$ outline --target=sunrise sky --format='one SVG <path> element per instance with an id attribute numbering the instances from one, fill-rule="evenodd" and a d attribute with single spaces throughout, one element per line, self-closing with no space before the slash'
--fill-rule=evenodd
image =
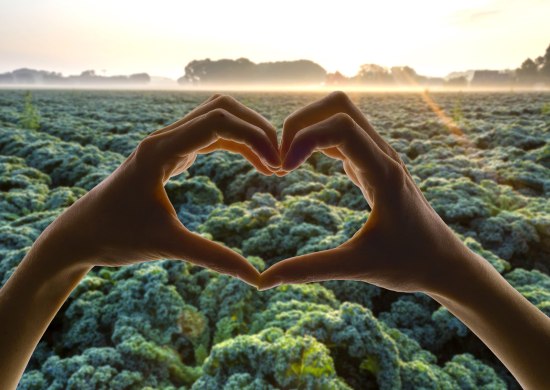
<path id="1" fill-rule="evenodd" d="M 151 2 L 132 0 L 105 1 L 101 0 L 0 0 L 0 72 L 26 67 L 76 74 L 89 68 L 106 75 L 147 72 L 151 75 L 176 78 L 183 75 L 185 65 L 191 60 L 247 57 L 255 62 L 306 59 L 317 62 L 329 71 L 339 70 L 347 75 L 354 75 L 361 63 L 375 63 L 386 66 L 411 65 L 418 73 L 440 76 L 459 70 L 517 68 L 525 58 L 543 54 L 550 41 L 550 0 L 471 0 L 449 1 L 434 0 L 396 1 L 340 0 L 336 1 L 284 0 L 180 1 L 158 0 Z"/>

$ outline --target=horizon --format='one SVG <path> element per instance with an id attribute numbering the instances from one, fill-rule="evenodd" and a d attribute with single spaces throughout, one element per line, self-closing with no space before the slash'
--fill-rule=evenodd
<path id="1" fill-rule="evenodd" d="M 233 85 L 221 85 L 212 84 L 201 86 L 181 85 L 176 83 L 172 84 L 147 84 L 135 85 L 129 84 L 103 83 L 96 84 L 0 84 L 0 90 L 59 91 L 115 91 L 126 92 L 139 91 L 150 92 L 233 93 L 273 93 L 324 94 L 338 90 L 348 93 L 371 93 L 375 94 L 382 93 L 411 93 L 415 94 L 423 93 L 531 93 L 550 92 L 550 86 L 527 87 L 523 86 L 484 86 L 476 87 L 468 86 L 464 87 L 446 86 L 416 86 L 394 85 L 315 85 L 311 86 L 297 85 L 283 85 L 275 84 L 271 85 L 261 84 L 256 85 L 250 84 L 240 87 Z"/>
<path id="2" fill-rule="evenodd" d="M 173 78 L 169 76 L 156 74 L 145 71 L 129 73 L 117 73 L 109 74 L 105 72 L 90 68 L 80 70 L 73 73 L 65 73 L 57 69 L 35 68 L 28 66 L 22 66 L 15 68 L 6 70 L 0 69 L 0 74 L 13 72 L 24 69 L 39 71 L 43 71 L 61 74 L 62 77 L 80 76 L 83 72 L 92 71 L 96 72 L 96 75 L 102 77 L 128 76 L 132 74 L 146 73 L 148 75 L 153 79 L 157 79 L 161 84 L 164 81 L 175 81 L 184 75 L 185 71 L 182 71 L 181 75 Z M 465 73 L 477 71 L 501 71 L 503 72 L 512 71 L 516 68 L 510 67 L 512 68 L 495 68 L 491 69 L 487 68 L 482 68 L 476 69 L 472 68 L 468 69 L 456 69 L 451 71 L 444 75 L 437 75 L 418 72 L 416 73 L 423 76 L 447 79 L 450 76 L 456 73 Z M 283 60 L 259 62 L 249 59 L 256 64 L 271 62 L 292 62 L 305 60 L 314 62 L 322 67 L 326 70 L 324 66 L 306 58 L 300 58 L 302 59 L 289 60 L 281 59 Z M 210 57 L 202 59 L 194 59 L 190 61 L 198 60 L 200 61 L 205 60 L 217 61 L 226 60 L 235 61 L 240 58 L 245 58 L 247 57 L 237 56 L 232 58 L 214 58 Z M 405 64 L 385 66 L 374 63 L 373 64 L 382 66 L 387 69 L 389 69 L 394 66 L 397 67 L 402 67 L 409 66 L 416 71 L 418 70 L 409 64 Z M 347 77 L 352 77 L 357 74 L 344 74 L 338 70 L 331 72 L 327 70 L 327 74 L 339 72 L 340 73 Z M 321 86 L 313 86 L 316 88 Z M 357 70 L 359 72 L 359 65 Z M 273 86 L 278 87 L 278 85 Z"/>
<path id="3" fill-rule="evenodd" d="M 396 1 L 391 3 L 343 1 L 336 8 L 286 1 L 260 5 L 244 0 L 227 3 L 195 3 L 180 5 L 168 0 L 160 0 L 155 8 L 126 0 L 106 6 L 107 2 L 53 0 L 46 2 L 24 0 L 4 7 L 0 20 L 0 33 L 14 38 L 0 42 L 0 74 L 24 67 L 59 72 L 65 75 L 80 74 L 83 70 L 93 69 L 102 76 L 147 72 L 150 76 L 176 79 L 184 74 L 184 66 L 193 59 L 248 58 L 256 63 L 308 59 L 317 63 L 330 72 L 339 71 L 346 76 L 353 76 L 362 64 L 373 63 L 388 67 L 409 65 L 420 74 L 438 77 L 474 69 L 511 69 L 519 67 L 522 61 L 542 54 L 548 43 L 550 28 L 546 17 L 550 12 L 550 3 L 539 0 L 483 0 L 467 0 L 455 5 L 430 0 L 414 3 Z"/>

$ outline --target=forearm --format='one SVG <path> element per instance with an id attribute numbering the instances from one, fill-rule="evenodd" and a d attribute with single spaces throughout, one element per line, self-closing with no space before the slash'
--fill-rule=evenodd
<path id="1" fill-rule="evenodd" d="M 76 265 L 68 266 L 70 253 L 67 246 L 41 236 L 36 242 L 12 275 L 0 291 L 0 389 L 15 389 L 20 378 L 36 346 L 50 323 L 70 293 L 92 267 L 85 265 Z"/>
<path id="2" fill-rule="evenodd" d="M 480 338 L 504 364 L 524 388 L 529 389 L 550 388 L 550 319 L 517 291 L 485 260 L 469 251 L 463 255 L 461 269 L 453 273 L 445 286 L 428 294 L 441 304 L 446 307 Z"/>

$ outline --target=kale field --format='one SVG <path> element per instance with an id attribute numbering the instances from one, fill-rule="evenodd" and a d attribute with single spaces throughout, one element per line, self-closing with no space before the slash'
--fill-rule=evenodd
<path id="1" fill-rule="evenodd" d="M 395 389 L 486 389 L 519 388 L 518 384 L 491 352 L 455 317 L 424 294 L 400 294 L 360 282 L 340 281 L 284 286 L 261 292 L 238 280 L 181 261 L 165 260 L 118 268 L 95 267 L 70 295 L 37 347 L 21 381 L 19 389 Z M 350 94 L 380 134 L 398 151 L 431 205 L 473 251 L 478 252 L 529 300 L 550 317 L 550 93 L 430 93 Z M 207 97 L 206 93 L 137 91 L 33 91 L 32 97 L 21 90 L 0 90 L 0 284 L 4 284 L 42 230 L 64 209 L 110 174 L 147 134 L 183 116 Z M 302 167 L 283 178 L 262 176 L 240 155 L 217 152 L 199 157 L 189 170 L 165 186 L 179 217 L 188 228 L 242 252 L 260 270 L 288 257 L 334 247 L 349 239 L 368 217 L 368 206 L 361 193 L 344 174 L 340 162 L 315 153 Z M 239 93 L 234 96 L 269 119 L 279 129 L 286 115 L 321 96 L 314 93 Z"/>

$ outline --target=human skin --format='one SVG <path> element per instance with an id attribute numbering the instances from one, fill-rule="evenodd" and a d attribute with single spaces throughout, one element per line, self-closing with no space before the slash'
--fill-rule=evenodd
<path id="1" fill-rule="evenodd" d="M 228 97 L 215 95 L 181 120 L 148 136 L 114 173 L 67 209 L 39 237 L 0 293 L 0 389 L 15 388 L 33 351 L 48 325 L 72 290 L 93 266 L 118 266 L 162 258 L 181 259 L 237 277 L 264 290 L 283 283 L 297 283 L 336 279 L 360 280 L 393 290 L 406 292 L 423 291 L 450 310 L 487 344 L 525 388 L 550 388 L 550 375 L 547 371 L 546 356 L 550 349 L 550 320 L 513 288 L 483 259 L 466 248 L 429 205 L 397 154 L 375 131 L 364 116 L 344 93 L 335 93 L 294 113 L 285 121 L 281 146 L 278 151 L 275 129 L 261 116 Z M 261 275 L 240 254 L 189 231 L 180 223 L 164 189 L 165 181 L 189 168 L 198 153 L 206 153 L 218 149 L 240 153 L 262 173 L 283 175 L 296 168 L 316 150 L 343 161 L 345 171 L 353 182 L 361 189 L 372 209 L 367 222 L 348 242 L 334 249 L 288 259 L 273 266 Z"/>
<path id="2" fill-rule="evenodd" d="M 143 140 L 132 154 L 107 178 L 62 213 L 39 237 L 13 274 L 0 291 L 0 389 L 15 389 L 18 382 L 39 340 L 69 294 L 92 267 L 97 265 L 113 267 L 157 259 L 180 259 L 237 277 L 254 286 L 258 284 L 259 272 L 242 256 L 222 245 L 213 242 L 187 230 L 180 222 L 163 186 L 169 178 L 182 172 L 192 164 L 197 154 L 220 149 L 240 153 L 261 172 L 272 175 L 273 166 L 280 165 L 275 129 L 267 120 L 229 97 L 215 95 L 181 120 L 152 134 Z"/>
<path id="3" fill-rule="evenodd" d="M 425 293 L 447 308 L 477 335 L 505 365 L 525 389 L 550 389 L 550 319 L 517 291 L 484 259 L 466 247 L 436 213 L 418 188 L 398 154 L 373 128 L 366 118 L 344 93 L 336 92 L 293 113 L 284 123 L 281 147 L 282 168 L 277 174 L 281 175 L 293 170 L 306 160 L 314 151 L 320 151 L 331 157 L 342 160 L 345 171 L 351 180 L 360 188 L 372 210 L 365 225 L 347 242 L 333 249 L 287 259 L 272 266 L 261 275 L 259 289 L 267 289 L 282 283 L 303 283 L 339 279 L 364 281 L 393 291 Z"/>

